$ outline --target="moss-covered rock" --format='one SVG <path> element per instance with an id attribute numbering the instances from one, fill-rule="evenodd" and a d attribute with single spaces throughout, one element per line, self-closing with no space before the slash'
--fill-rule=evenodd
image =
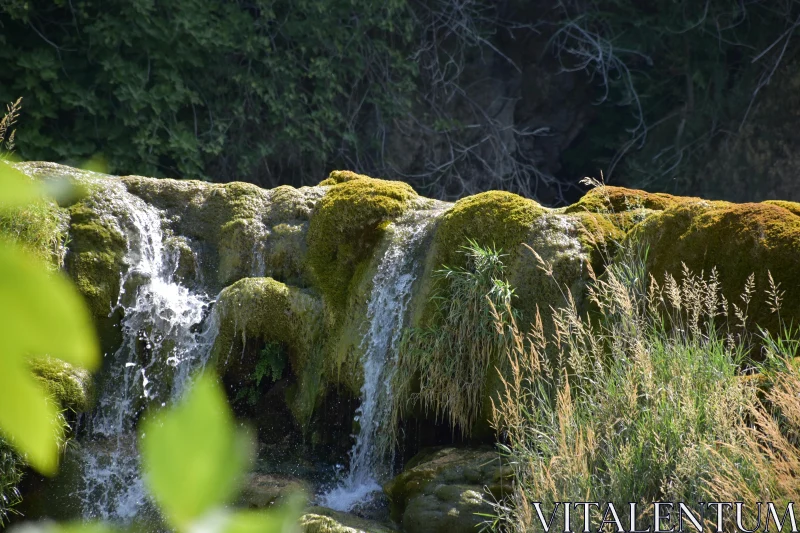
<path id="1" fill-rule="evenodd" d="M 31 368 L 34 375 L 51 397 L 58 402 L 62 409 L 68 409 L 76 413 L 87 412 L 91 408 L 93 401 L 93 385 L 90 373 L 83 369 L 77 368 L 63 361 L 48 357 L 32 359 Z"/>
<path id="2" fill-rule="evenodd" d="M 435 249 L 434 264 L 441 265 L 459 266 L 464 263 L 458 251 L 472 240 L 483 246 L 490 246 L 501 249 L 511 254 L 516 254 L 519 244 L 526 241 L 535 220 L 548 211 L 535 202 L 512 193 L 500 191 L 489 191 L 461 199 L 445 212 L 437 229 L 434 243 Z"/>
<path id="3" fill-rule="evenodd" d="M 271 278 L 245 278 L 222 290 L 218 299 L 219 332 L 216 337 L 212 353 L 222 375 L 233 370 L 252 372 L 257 363 L 257 351 L 253 353 L 246 350 L 248 340 L 258 340 L 261 344 L 271 342 L 278 343 L 286 349 L 292 372 L 297 378 L 297 382 L 290 392 L 290 407 L 297 421 L 305 425 L 324 391 L 325 381 L 321 356 L 323 348 L 321 334 L 324 323 L 321 301 L 305 291 L 286 285 Z"/>
<path id="4" fill-rule="evenodd" d="M 214 184 L 196 181 L 163 179 L 159 180 L 137 176 L 126 176 L 121 179 L 129 191 L 165 211 L 169 228 L 176 234 L 184 237 L 192 248 L 199 252 L 202 277 L 214 292 L 241 278 L 255 276 L 269 276 L 300 286 L 310 285 L 310 278 L 305 261 L 306 247 L 305 238 L 311 213 L 316 203 L 324 194 L 324 189 L 319 187 L 305 187 L 298 189 L 286 186 L 265 190 L 251 184 L 235 182 L 226 184 Z"/>
<path id="5" fill-rule="evenodd" d="M 319 183 L 320 186 L 325 186 L 334 185 L 358 179 L 371 179 L 369 176 L 358 174 L 354 172 L 345 170 L 333 170 L 327 178 Z"/>
<path id="6" fill-rule="evenodd" d="M 303 533 L 397 533 L 396 529 L 376 521 L 364 519 L 350 514 L 335 511 L 322 507 L 312 507 L 303 514 L 299 521 Z"/>
<path id="7" fill-rule="evenodd" d="M 322 292 L 334 313 L 340 313 L 346 306 L 351 281 L 358 278 L 382 234 L 386 223 L 401 214 L 407 209 L 409 201 L 417 195 L 407 183 L 380 180 L 357 175 L 351 179 L 343 180 L 332 186 L 314 210 L 308 233 L 308 263 L 313 273 L 315 284 Z"/>
<path id="8" fill-rule="evenodd" d="M 503 488 L 508 472 L 503 467 L 498 453 L 488 448 L 478 449 L 437 448 L 423 451 L 410 461 L 403 472 L 384 487 L 391 500 L 393 518 L 402 523 L 403 530 L 424 533 L 452 533 L 471 532 L 486 519 L 476 513 L 492 514 L 491 498 L 499 499 L 503 494 Z"/>
<path id="9" fill-rule="evenodd" d="M 293 497 L 302 496 L 309 497 L 311 493 L 311 484 L 307 481 L 299 478 L 282 475 L 256 473 L 249 475 L 244 484 L 237 503 L 242 506 L 254 509 L 263 509 L 289 502 Z"/>
<path id="10" fill-rule="evenodd" d="M 729 302 L 743 306 L 739 298 L 749 274 L 755 274 L 755 292 L 748 309 L 751 322 L 760 324 L 773 330 L 777 328 L 778 317 L 770 311 L 765 299 L 769 271 L 785 292 L 781 315 L 784 320 L 797 320 L 800 316 L 800 285 L 796 282 L 800 275 L 800 262 L 797 257 L 800 246 L 800 215 L 777 203 L 755 203 L 737 204 L 698 200 L 680 204 L 649 218 L 630 233 L 629 238 L 641 240 L 649 244 L 648 266 L 651 273 L 661 282 L 665 273 L 670 273 L 679 279 L 683 262 L 696 273 L 703 271 L 708 275 L 715 266 L 718 270 L 724 294 Z"/>
<path id="11" fill-rule="evenodd" d="M 70 219 L 69 232 L 70 238 L 65 265 L 68 272 L 86 301 L 94 317 L 100 319 L 108 316 L 119 295 L 121 274 L 124 266 L 124 258 L 127 247 L 127 242 L 115 219 L 101 206 L 102 200 L 93 195 L 70 207 L 69 211 Z"/>
<path id="12" fill-rule="evenodd" d="M 589 190 L 579 201 L 566 208 L 565 212 L 569 213 L 585 211 L 595 213 L 618 213 L 640 209 L 645 209 L 653 211 L 659 211 L 664 210 L 686 201 L 686 197 L 679 197 L 663 193 L 650 193 L 645 191 L 612 186 L 600 186 Z"/>

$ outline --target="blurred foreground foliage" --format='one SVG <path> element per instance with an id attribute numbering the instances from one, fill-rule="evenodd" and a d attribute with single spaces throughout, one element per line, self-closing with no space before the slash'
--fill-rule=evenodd
<path id="1" fill-rule="evenodd" d="M 0 239 L 0 355 L 0 473 L 0 525 L 20 497 L 15 484 L 19 482 L 22 461 L 43 474 L 52 475 L 57 470 L 64 429 L 58 405 L 31 373 L 31 357 L 53 356 L 79 367 L 95 370 L 100 362 L 98 341 L 86 306 L 69 280 L 58 272 L 54 272 L 48 262 L 34 256 L 15 242 Z M 175 407 L 150 414 L 142 424 L 140 445 L 147 482 L 167 524 L 177 531 L 254 532 L 291 531 L 296 527 L 297 505 L 290 505 L 285 512 L 271 513 L 226 510 L 223 506 L 235 495 L 237 484 L 249 465 L 252 445 L 248 435 L 237 428 L 223 392 L 212 375 L 199 376 L 187 397 Z M 42 192 L 34 181 L 0 160 L 0 215 L 42 201 Z M 111 526 L 102 524 L 57 524 L 21 525 L 20 531 L 102 532 L 115 530 Z"/>

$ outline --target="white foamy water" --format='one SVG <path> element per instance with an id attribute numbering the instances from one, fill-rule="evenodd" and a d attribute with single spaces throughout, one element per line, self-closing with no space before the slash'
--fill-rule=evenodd
<path id="1" fill-rule="evenodd" d="M 379 481 L 389 473 L 394 446 L 389 437 L 394 433 L 387 430 L 392 408 L 391 380 L 395 365 L 390 363 L 395 357 L 416 272 L 415 255 L 436 212 L 424 213 L 423 219 L 398 222 L 390 243 L 383 256 L 374 278 L 367 311 L 368 327 L 362 340 L 364 372 L 364 381 L 361 391 L 361 404 L 356 413 L 356 420 L 360 426 L 356 441 L 349 454 L 350 462 L 348 474 L 336 487 L 319 497 L 319 504 L 340 511 L 349 511 L 357 504 L 367 501 L 377 492 L 382 490 Z"/>
<path id="2" fill-rule="evenodd" d="M 218 329 L 215 316 L 206 318 L 211 300 L 206 294 L 192 291 L 174 280 L 178 257 L 165 247 L 160 212 L 126 190 L 121 184 L 109 182 L 106 199 L 128 243 L 125 261 L 129 268 L 122 275 L 120 295 L 117 305 L 125 313 L 121 324 L 122 344 L 106 365 L 107 371 L 101 378 L 96 408 L 88 417 L 79 434 L 79 453 L 81 461 L 82 477 L 78 491 L 83 517 L 126 522 L 136 517 L 147 502 L 147 494 L 139 468 L 136 427 L 139 417 L 146 408 L 163 406 L 180 396 L 194 371 L 205 364 Z"/>

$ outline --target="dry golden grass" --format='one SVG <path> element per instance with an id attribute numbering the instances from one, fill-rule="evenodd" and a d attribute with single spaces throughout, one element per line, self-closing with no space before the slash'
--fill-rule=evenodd
<path id="1" fill-rule="evenodd" d="M 637 501 L 646 509 L 654 501 L 684 502 L 693 505 L 700 501 L 789 502 L 800 497 L 800 374 L 792 361 L 798 350 L 798 340 L 790 330 L 775 338 L 762 331 L 760 337 L 750 334 L 746 308 L 755 296 L 752 276 L 746 283 L 739 302 L 728 303 L 720 292 L 721 282 L 715 270 L 707 276 L 684 269 L 678 279 L 668 275 L 660 284 L 645 271 L 646 249 L 623 250 L 600 277 L 592 275 L 588 293 L 594 310 L 582 317 L 568 293 L 564 307 L 552 309 L 553 333 L 546 337 L 540 316 L 527 331 L 497 315 L 499 334 L 507 336 L 509 368 L 503 383 L 505 392 L 493 406 L 493 422 L 501 438 L 501 448 L 514 468 L 514 487 L 506 500 L 496 504 L 497 524 L 507 531 L 533 531 L 539 524 L 531 503 L 540 501 L 550 510 L 554 502 L 575 501 L 613 502 L 618 508 Z M 742 375 L 753 371 L 746 356 L 759 346 L 765 357 L 758 380 Z M 779 314 L 782 292 L 771 276 L 767 299 L 775 312 Z M 545 272 L 549 266 L 536 256 Z"/>

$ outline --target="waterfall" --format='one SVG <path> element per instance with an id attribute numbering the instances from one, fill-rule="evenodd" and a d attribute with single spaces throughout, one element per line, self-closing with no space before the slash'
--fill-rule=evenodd
<path id="1" fill-rule="evenodd" d="M 139 515 L 147 500 L 136 448 L 136 425 L 141 414 L 148 407 L 165 405 L 179 396 L 186 387 L 192 373 L 206 362 L 218 328 L 215 313 L 208 317 L 211 299 L 201 292 L 193 291 L 174 280 L 178 257 L 165 246 L 160 212 L 126 190 L 121 184 L 109 183 L 107 193 L 113 205 L 119 227 L 126 235 L 128 246 L 125 259 L 128 269 L 123 273 L 117 306 L 125 313 L 121 323 L 122 344 L 112 356 L 99 387 L 97 407 L 82 422 L 78 437 L 82 479 L 78 491 L 83 517 L 127 522 Z"/>
<path id="2" fill-rule="evenodd" d="M 361 390 L 361 404 L 356 413 L 359 430 L 350 453 L 349 472 L 336 487 L 319 497 L 319 504 L 340 511 L 349 511 L 357 504 L 365 501 L 381 489 L 379 482 L 383 475 L 388 474 L 387 455 L 391 456 L 394 447 L 393 432 L 387 430 L 392 408 L 391 378 L 396 365 L 391 363 L 396 357 L 396 351 L 404 323 L 406 308 L 409 301 L 418 263 L 415 258 L 433 218 L 438 212 L 415 212 L 410 220 L 402 220 L 393 225 L 394 231 L 374 277 L 367 309 L 367 328 L 361 344 L 363 350 L 364 380 Z"/>

